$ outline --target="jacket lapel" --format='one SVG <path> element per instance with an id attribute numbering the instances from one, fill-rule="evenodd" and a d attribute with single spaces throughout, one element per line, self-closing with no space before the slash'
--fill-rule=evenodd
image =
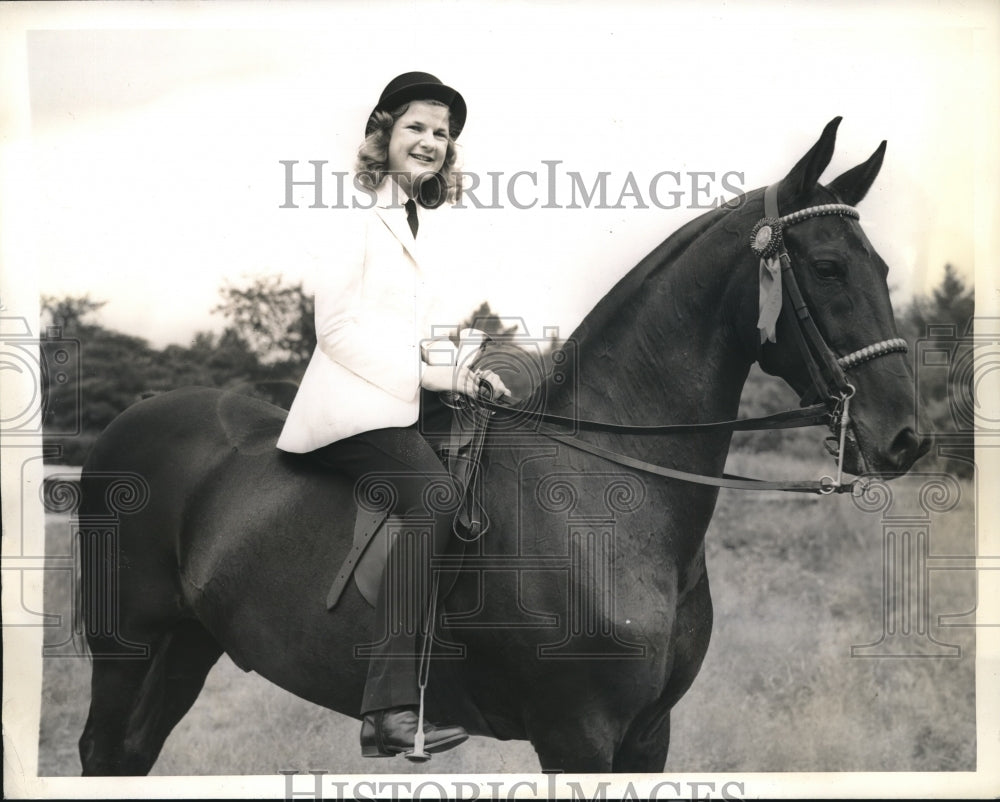
<path id="1" fill-rule="evenodd" d="M 419 266 L 421 249 L 412 235 L 406 217 L 406 213 L 402 205 L 406 198 L 405 194 L 399 187 L 394 187 L 392 179 L 386 178 L 379 187 L 376 194 L 376 206 L 375 210 L 380 219 L 393 234 Z M 419 221 L 423 225 L 423 216 Z M 424 210 L 420 209 L 418 215 Z"/>

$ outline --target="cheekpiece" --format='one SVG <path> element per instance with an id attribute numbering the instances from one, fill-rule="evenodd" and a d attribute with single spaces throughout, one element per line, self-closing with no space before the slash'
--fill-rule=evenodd
<path id="1" fill-rule="evenodd" d="M 755 255 L 763 259 L 767 259 L 778 254 L 783 244 L 782 231 L 782 223 L 778 218 L 770 217 L 764 217 L 752 229 L 750 237 L 750 246 Z"/>

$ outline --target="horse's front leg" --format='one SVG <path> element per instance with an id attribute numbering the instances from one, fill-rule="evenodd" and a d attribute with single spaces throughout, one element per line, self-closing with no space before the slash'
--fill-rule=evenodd
<path id="1" fill-rule="evenodd" d="M 614 754 L 612 771 L 616 773 L 661 773 L 664 769 L 669 748 L 670 728 L 670 710 L 660 706 L 648 708 L 633 721 Z"/>
<path id="2" fill-rule="evenodd" d="M 537 753 L 542 770 L 566 773 L 605 773 L 613 770 L 616 735 L 621 729 L 616 722 L 571 714 L 566 716 L 565 711 L 560 719 L 538 716 L 534 713 L 528 723 L 529 738 Z"/>
<path id="3" fill-rule="evenodd" d="M 612 771 L 616 752 L 632 721 L 641 708 L 621 688 L 633 688 L 644 681 L 632 673 L 634 661 L 580 658 L 571 662 L 559 661 L 559 671 L 538 675 L 527 686 L 522 713 L 527 738 L 534 747 L 543 770 L 570 773 L 604 773 Z"/>
<path id="4" fill-rule="evenodd" d="M 613 763 L 613 772 L 662 772 L 665 768 L 670 736 L 670 711 L 692 684 L 700 668 L 708 647 L 711 632 L 713 612 L 707 574 L 702 566 L 695 582 L 680 600 L 670 650 L 673 656 L 671 669 L 662 695 L 656 702 L 643 709 L 630 723 L 615 752 Z"/>

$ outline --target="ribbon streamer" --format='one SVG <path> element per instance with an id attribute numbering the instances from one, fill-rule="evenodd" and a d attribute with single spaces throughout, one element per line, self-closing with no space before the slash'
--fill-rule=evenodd
<path id="1" fill-rule="evenodd" d="M 776 324 L 782 307 L 782 289 L 780 256 L 775 255 L 760 259 L 759 278 L 759 316 L 757 324 L 760 334 L 760 341 L 763 345 L 764 341 L 776 342 Z"/>

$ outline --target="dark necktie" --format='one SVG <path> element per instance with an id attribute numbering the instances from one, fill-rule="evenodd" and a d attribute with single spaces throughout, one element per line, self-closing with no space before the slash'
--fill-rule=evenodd
<path id="1" fill-rule="evenodd" d="M 408 199 L 404 205 L 406 210 L 408 223 L 414 239 L 416 238 L 419 224 L 417 214 L 415 201 L 412 199 Z"/>

